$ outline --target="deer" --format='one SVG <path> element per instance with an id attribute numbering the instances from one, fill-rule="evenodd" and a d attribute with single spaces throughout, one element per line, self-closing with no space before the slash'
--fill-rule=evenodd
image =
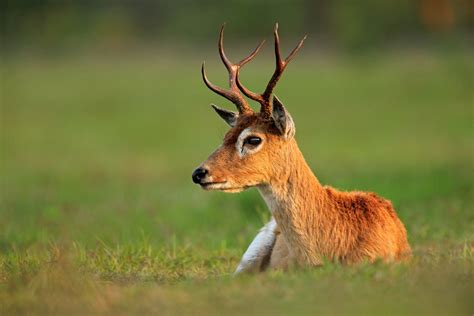
<path id="1" fill-rule="evenodd" d="M 228 72 L 229 78 L 229 89 L 224 89 L 215 85 L 208 80 L 203 62 L 201 72 L 203 81 L 209 89 L 230 101 L 236 106 L 238 112 L 230 111 L 211 104 L 212 108 L 230 127 L 221 144 L 192 174 L 192 181 L 205 190 L 216 190 L 229 193 L 236 193 L 251 188 L 257 189 L 268 207 L 272 218 L 260 230 L 243 255 L 234 274 L 262 272 L 268 270 L 287 270 L 294 266 L 315 267 L 331 262 L 350 265 L 376 261 L 391 262 L 401 261 L 412 256 L 406 230 L 394 209 L 391 202 L 371 192 L 356 191 L 348 192 L 338 190 L 330 186 L 323 186 L 308 165 L 299 148 L 295 136 L 295 123 L 289 112 L 273 91 L 287 66 L 303 45 L 306 35 L 284 60 L 281 55 L 278 22 L 273 31 L 276 64 L 274 72 L 263 93 L 255 93 L 246 88 L 239 79 L 240 69 L 258 54 L 265 41 L 261 42 L 252 53 L 237 63 L 230 62 L 224 51 L 224 24 L 220 31 L 218 43 L 219 55 Z M 245 97 L 260 104 L 260 112 L 253 111 Z"/>

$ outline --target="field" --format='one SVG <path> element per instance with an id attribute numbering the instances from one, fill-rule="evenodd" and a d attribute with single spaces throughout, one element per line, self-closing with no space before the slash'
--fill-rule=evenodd
<path id="1" fill-rule="evenodd" d="M 471 52 L 401 52 L 355 58 L 316 55 L 309 50 L 289 66 L 276 91 L 295 119 L 299 146 L 320 181 L 343 190 L 371 190 L 391 200 L 407 229 L 415 257 L 408 264 L 377 264 L 348 267 L 328 263 L 324 267 L 238 278 L 230 277 L 243 252 L 269 214 L 256 189 L 236 195 L 203 191 L 191 183 L 191 173 L 220 143 L 227 128 L 208 105 L 212 102 L 230 109 L 231 105 L 205 88 L 199 74 L 200 60 L 148 53 L 126 56 L 92 56 L 69 58 L 12 58 L 1 63 L 1 144 L 0 257 L 0 314 L 100 314 L 123 315 L 156 313 L 161 315 L 300 314 L 418 314 L 471 315 L 474 311 L 474 154 L 473 139 L 474 65 Z M 245 68 L 241 79 L 254 90 L 260 90 L 272 72 L 271 52 Z M 224 85 L 225 71 L 214 52 L 206 52 L 209 78 Z"/>

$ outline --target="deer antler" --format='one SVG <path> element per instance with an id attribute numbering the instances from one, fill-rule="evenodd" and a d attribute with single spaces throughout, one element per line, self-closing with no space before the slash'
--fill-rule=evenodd
<path id="1" fill-rule="evenodd" d="M 271 116 L 271 111 L 272 107 L 271 102 L 271 98 L 273 90 L 287 65 L 300 49 L 302 46 L 307 36 L 307 34 L 283 61 L 281 57 L 280 47 L 280 43 L 278 31 L 278 23 L 276 23 L 274 30 L 275 51 L 276 63 L 276 67 L 274 72 L 265 90 L 262 94 L 257 94 L 249 90 L 243 86 L 239 79 L 239 68 L 237 71 L 236 81 L 239 88 L 247 97 L 260 103 L 261 104 L 261 108 L 260 112 L 265 116 Z"/>
<path id="2" fill-rule="evenodd" d="M 241 93 L 236 83 L 237 74 L 240 68 L 251 60 L 256 56 L 263 45 L 265 41 L 263 40 L 255 49 L 251 54 L 236 64 L 232 63 L 226 56 L 225 54 L 223 45 L 224 31 L 225 24 L 221 27 L 218 46 L 221 59 L 225 66 L 229 74 L 229 86 L 230 90 L 225 90 L 211 83 L 207 78 L 205 71 L 205 63 L 203 62 L 201 71 L 202 73 L 202 77 L 206 85 L 209 89 L 231 101 L 231 102 L 235 104 L 240 114 L 241 113 L 248 113 L 253 112 L 245 99 Z"/>

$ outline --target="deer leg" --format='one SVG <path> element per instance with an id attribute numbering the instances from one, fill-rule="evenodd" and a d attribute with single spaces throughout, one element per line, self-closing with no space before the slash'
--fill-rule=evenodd
<path id="1" fill-rule="evenodd" d="M 268 268 L 274 270 L 286 270 L 295 264 L 294 259 L 291 255 L 288 245 L 282 236 L 280 232 L 277 231 L 276 235 L 276 239 L 271 255 L 268 265 Z"/>
<path id="2" fill-rule="evenodd" d="M 242 258 L 234 274 L 258 272 L 265 270 L 269 263 L 272 255 L 272 251 L 276 240 L 276 231 L 277 225 L 273 217 L 265 226 L 261 228 L 259 232 L 249 246 Z"/>

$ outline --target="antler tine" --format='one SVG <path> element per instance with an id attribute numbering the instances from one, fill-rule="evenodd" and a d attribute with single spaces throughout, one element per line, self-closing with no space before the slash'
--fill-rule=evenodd
<path id="1" fill-rule="evenodd" d="M 263 95 L 255 93 L 251 91 L 241 84 L 239 77 L 240 73 L 240 68 L 237 73 L 236 80 L 237 85 L 240 90 L 249 98 L 262 104 L 265 102 Z"/>
<path id="2" fill-rule="evenodd" d="M 253 112 L 245 99 L 240 92 L 236 82 L 237 81 L 236 77 L 240 68 L 254 58 L 258 53 L 263 45 L 265 41 L 262 41 L 254 50 L 250 55 L 246 57 L 236 64 L 232 63 L 225 54 L 223 42 L 225 23 L 221 28 L 219 38 L 219 42 L 218 46 L 221 59 L 225 66 L 229 74 L 229 86 L 230 90 L 225 90 L 211 83 L 207 78 L 205 71 L 205 65 L 203 62 L 202 69 L 202 76 L 205 83 L 207 87 L 216 93 L 226 98 L 235 104 L 240 113 L 246 113 Z"/>
<path id="3" fill-rule="evenodd" d="M 205 68 L 205 62 L 203 62 L 201 70 L 203 80 L 207 87 L 211 90 L 227 99 L 235 104 L 239 110 L 240 112 L 240 107 L 239 102 L 240 104 L 240 99 L 231 91 L 223 89 L 215 85 L 209 81 L 206 75 Z"/>
<path id="4" fill-rule="evenodd" d="M 218 43 L 219 52 L 221 59 L 224 64 L 226 68 L 229 72 L 232 70 L 232 64 L 228 58 L 226 56 L 224 50 L 223 39 L 224 41 L 224 33 L 225 23 L 224 23 L 221 28 L 219 36 L 219 45 Z"/>
<path id="5" fill-rule="evenodd" d="M 274 42 L 276 65 L 274 73 L 269 81 L 265 90 L 262 94 L 257 94 L 252 92 L 243 86 L 239 79 L 238 72 L 237 75 L 237 84 L 239 88 L 247 97 L 260 103 L 261 105 L 261 112 L 265 115 L 271 115 L 271 97 L 273 90 L 281 76 L 284 70 L 288 64 L 301 48 L 303 45 L 307 35 L 306 35 L 283 61 L 281 57 L 280 45 L 280 41 L 278 31 L 278 23 L 276 23 L 274 30 Z"/>
<path id="6" fill-rule="evenodd" d="M 285 64 L 288 64 L 291 60 L 297 53 L 301 48 L 303 46 L 305 39 L 306 41 L 307 35 L 305 35 L 300 41 L 298 44 L 291 52 L 285 60 Z"/>

